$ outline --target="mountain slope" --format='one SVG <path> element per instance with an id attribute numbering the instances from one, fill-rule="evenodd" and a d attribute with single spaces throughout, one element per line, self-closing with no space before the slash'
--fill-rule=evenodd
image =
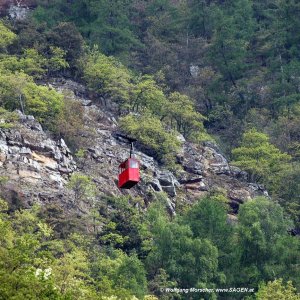
<path id="1" fill-rule="evenodd" d="M 129 156 L 129 145 L 119 132 L 113 111 L 101 104 L 79 95 L 87 95 L 84 87 L 72 81 L 63 79 L 54 81 L 50 84 L 59 91 L 80 102 L 84 110 L 84 120 L 85 132 L 90 133 L 83 140 L 85 157 L 75 159 L 63 139 L 56 141 L 44 132 L 40 124 L 31 116 L 25 116 L 19 112 L 19 120 L 13 129 L 1 129 L 1 175 L 9 177 L 4 186 L 7 193 L 15 193 L 21 202 L 32 203 L 36 201 L 48 203 L 52 201 L 61 203 L 65 208 L 71 207 L 72 199 L 72 191 L 66 187 L 68 178 L 72 173 L 79 171 L 89 176 L 103 195 L 112 195 L 129 194 L 133 196 L 141 196 L 147 200 L 149 192 L 164 191 L 169 195 L 172 210 L 176 211 L 176 204 L 182 202 L 190 203 L 212 191 L 223 192 L 231 201 L 232 212 L 237 212 L 238 205 L 258 195 L 267 195 L 266 191 L 259 185 L 247 182 L 247 174 L 235 167 L 230 166 L 225 157 L 221 154 L 216 145 L 209 143 L 203 146 L 185 142 L 177 158 L 183 168 L 175 175 L 146 154 L 137 150 L 136 155 L 141 162 L 142 170 L 142 180 L 138 186 L 130 190 L 121 190 L 117 188 L 118 165 Z"/>

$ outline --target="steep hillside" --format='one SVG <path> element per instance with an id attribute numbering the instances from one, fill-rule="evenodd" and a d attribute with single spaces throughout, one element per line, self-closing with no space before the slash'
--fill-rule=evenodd
<path id="1" fill-rule="evenodd" d="M 56 141 L 44 132 L 40 124 L 31 116 L 26 116 L 19 112 L 17 124 L 13 128 L 1 129 L 1 175 L 9 178 L 3 186 L 6 192 L 13 201 L 18 200 L 24 204 L 58 202 L 67 210 L 71 205 L 73 196 L 71 191 L 67 189 L 66 184 L 69 177 L 74 171 L 79 171 L 91 177 L 102 194 L 116 196 L 129 193 L 133 196 L 142 196 L 146 202 L 149 197 L 149 193 L 164 191 L 169 195 L 171 211 L 176 212 L 176 204 L 193 202 L 211 191 L 223 192 L 225 196 L 229 198 L 232 211 L 236 213 L 238 205 L 256 196 L 269 194 L 257 184 L 247 182 L 247 174 L 236 167 L 232 167 L 220 152 L 216 145 L 209 143 L 202 146 L 185 141 L 177 158 L 182 168 L 176 175 L 164 168 L 151 157 L 137 149 L 136 156 L 141 162 L 142 170 L 142 182 L 132 190 L 121 190 L 117 188 L 118 165 L 129 156 L 129 147 L 128 142 L 119 131 L 114 113 L 107 107 L 82 96 L 88 94 L 83 86 L 69 80 L 60 79 L 54 81 L 50 84 L 59 91 L 80 102 L 84 110 L 84 120 L 85 132 L 89 133 L 83 140 L 85 157 L 74 159 L 75 153 L 71 153 L 63 139 Z"/>
<path id="2" fill-rule="evenodd" d="M 299 2 L 281 0 L 264 3 L 254 0 L 220 1 L 179 0 L 90 0 L 20 1 L 0 1 L 0 12 L 6 16 L 0 19 L 0 300 L 182 300 L 217 299 L 232 300 L 299 299 L 300 277 L 300 240 L 299 87 Z M 140 162 L 141 181 L 130 190 L 118 189 L 118 167 L 129 155 L 129 140 L 135 138 L 135 155 Z"/>

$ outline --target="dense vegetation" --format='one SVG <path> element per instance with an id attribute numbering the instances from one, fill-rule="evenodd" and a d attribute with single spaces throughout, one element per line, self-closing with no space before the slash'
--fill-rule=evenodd
<path id="1" fill-rule="evenodd" d="M 165 212 L 165 196 L 159 194 L 147 210 L 138 210 L 133 206 L 140 199 L 100 197 L 88 176 L 78 173 L 73 174 L 67 187 L 74 191 L 76 206 L 83 201 L 90 202 L 92 209 L 84 219 L 71 214 L 62 219 L 59 207 L 35 207 L 29 211 L 9 208 L 1 201 L 0 230 L 0 299 L 130 299 L 134 297 L 141 299 L 200 299 L 240 299 L 248 296 L 252 299 L 299 299 L 294 287 L 300 289 L 299 272 L 299 238 L 291 235 L 300 231 L 300 126 L 300 100 L 299 95 L 300 73 L 300 3 L 295 0 L 262 1 L 250 0 L 222 1 L 190 0 L 179 1 L 163 0 L 109 0 L 41 1 L 30 17 L 22 21 L 0 21 L 0 82 L 1 128 L 12 127 L 17 117 L 12 111 L 16 109 L 35 116 L 55 137 L 64 137 L 73 151 L 81 149 L 82 113 L 77 103 L 44 84 L 49 78 L 62 76 L 72 78 L 85 84 L 96 102 L 100 99 L 118 115 L 121 127 L 126 133 L 136 137 L 148 153 L 172 170 L 177 171 L 175 155 L 180 148 L 179 132 L 186 140 L 198 143 L 207 140 L 216 140 L 234 164 L 247 171 L 251 180 L 265 185 L 271 193 L 272 200 L 260 198 L 240 206 L 237 224 L 228 224 L 226 199 L 223 195 L 213 194 L 179 213 L 173 220 Z M 254 287 L 256 294 L 234 293 L 175 294 L 162 292 L 166 288 L 225 288 L 230 287 Z"/>
<path id="2" fill-rule="evenodd" d="M 75 215 L 62 217 L 60 209 L 52 205 L 43 208 L 35 207 L 30 210 L 17 210 L 10 213 L 5 202 L 1 200 L 0 237 L 0 299 L 116 299 L 131 299 L 135 296 L 141 299 L 148 294 L 144 299 L 155 299 L 154 294 L 160 299 L 185 299 L 185 295 L 162 292 L 166 288 L 174 288 L 193 287 L 197 288 L 250 287 L 257 291 L 258 283 L 270 281 L 268 285 L 262 285 L 255 297 L 250 293 L 219 293 L 219 299 L 234 299 L 251 295 L 255 299 L 265 299 L 264 294 L 274 294 L 273 299 L 299 299 L 295 292 L 293 284 L 299 288 L 299 241 L 286 233 L 290 223 L 283 217 L 283 208 L 269 200 L 260 198 L 242 205 L 239 215 L 239 223 L 235 226 L 228 224 L 226 207 L 221 196 L 213 195 L 202 200 L 180 216 L 171 221 L 165 210 L 165 197 L 163 194 L 148 208 L 147 213 L 133 209 L 134 200 L 126 197 L 101 199 L 87 217 L 81 220 Z M 77 200 L 91 196 L 91 183 L 81 176 L 75 175 L 71 182 L 71 188 L 79 179 L 82 192 Z M 216 293 L 189 293 L 189 299 L 216 299 Z M 281 278 L 285 281 L 290 280 L 286 289 L 282 280 L 271 282 L 275 278 Z M 113 213 L 106 209 L 113 208 Z"/>
<path id="3" fill-rule="evenodd" d="M 182 1 L 154 0 L 103 1 L 84 0 L 68 3 L 62 0 L 52 2 L 39 1 L 39 5 L 33 16 L 38 23 L 55 31 L 66 22 L 73 22 L 84 37 L 88 45 L 97 45 L 101 52 L 107 55 L 113 55 L 130 67 L 133 74 L 148 74 L 133 80 L 124 67 L 113 68 L 118 63 L 113 58 L 104 64 L 104 56 L 98 59 L 98 72 L 105 76 L 107 68 L 112 69 L 111 81 L 108 85 L 111 95 L 122 102 L 122 108 L 134 111 L 143 109 L 152 110 L 160 120 L 150 119 L 156 133 L 140 127 L 140 122 L 133 117 L 126 118 L 124 126 L 130 132 L 138 136 L 155 150 L 160 143 L 155 137 L 161 130 L 161 121 L 194 140 L 204 140 L 208 138 L 202 129 L 203 120 L 209 133 L 222 147 L 225 153 L 250 172 L 253 179 L 266 185 L 273 195 L 292 215 L 299 229 L 299 177 L 299 134 L 300 130 L 299 75 L 300 66 L 299 59 L 300 26 L 299 19 L 300 3 L 294 0 L 262 1 L 250 0 L 223 1 L 189 0 Z M 275 159 L 277 150 L 266 150 L 258 159 L 263 170 L 251 170 L 247 155 L 237 158 L 237 151 L 231 153 L 233 148 L 239 147 L 244 133 L 255 130 L 259 133 L 253 137 L 257 145 L 264 134 L 269 143 L 265 142 L 265 147 L 274 146 L 291 156 L 289 162 L 285 159 Z M 169 145 L 168 140 L 173 137 L 161 137 L 164 146 L 158 157 L 175 150 L 177 145 Z M 84 76 L 91 87 L 96 88 L 91 68 Z M 174 103 L 171 109 L 162 95 L 155 87 L 163 91 L 170 103 Z M 181 106 L 175 103 L 184 103 L 186 110 L 183 116 L 179 114 Z M 108 91 L 98 83 L 102 96 Z M 250 148 L 251 159 L 254 163 L 255 150 Z M 129 88 L 127 83 L 133 83 L 136 88 Z M 103 71 L 99 71 L 101 60 Z M 140 93 L 141 89 L 150 94 Z M 154 137 L 149 141 L 148 134 Z M 172 164 L 169 156 L 166 161 Z M 117 78 L 118 85 L 113 84 Z"/>

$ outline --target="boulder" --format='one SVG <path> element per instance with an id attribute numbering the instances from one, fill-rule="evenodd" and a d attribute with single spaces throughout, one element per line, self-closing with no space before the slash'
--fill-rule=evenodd
<path id="1" fill-rule="evenodd" d="M 235 166 L 230 166 L 230 173 L 232 177 L 233 175 L 233 177 L 243 181 L 247 181 L 248 179 L 248 173 Z"/>
<path id="2" fill-rule="evenodd" d="M 149 182 L 149 183 L 156 192 L 161 192 L 163 190 L 161 185 L 158 179 L 156 178 L 152 178 Z"/>

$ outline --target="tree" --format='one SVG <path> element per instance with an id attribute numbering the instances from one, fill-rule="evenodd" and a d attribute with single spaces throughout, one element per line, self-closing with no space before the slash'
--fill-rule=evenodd
<path id="1" fill-rule="evenodd" d="M 153 77 L 148 75 L 145 75 L 138 79 L 138 80 L 134 87 L 132 94 L 132 100 L 130 101 L 131 107 L 131 111 L 136 112 L 142 111 L 146 108 L 151 111 L 156 115 L 162 118 L 164 117 L 163 111 L 165 110 L 167 101 L 164 93 L 160 87 L 158 86 Z"/>
<path id="2" fill-rule="evenodd" d="M 13 74 L 9 72 L 0 73 L 0 104 L 6 109 L 11 111 L 17 109 L 21 110 L 24 114 L 30 114 L 35 116 L 37 120 L 50 129 L 54 128 L 55 121 L 63 107 L 63 95 L 48 87 L 35 84 L 32 78 L 22 72 Z"/>
<path id="3" fill-rule="evenodd" d="M 93 91 L 99 95 L 105 98 L 109 97 L 113 100 L 120 104 L 123 109 L 127 107 L 126 104 L 129 99 L 129 93 L 132 87 L 131 82 L 131 75 L 129 71 L 119 62 L 115 58 L 106 56 L 102 54 L 96 49 L 95 49 L 81 61 L 83 72 L 83 77 L 86 82 L 88 87 Z"/>
<path id="4" fill-rule="evenodd" d="M 37 50 L 32 48 L 33 49 L 25 49 L 21 56 L 16 56 L 10 55 L 2 56 L 0 62 L 0 68 L 5 72 L 12 72 L 10 73 L 22 72 L 36 79 L 41 79 L 44 74 L 45 74 L 46 70 L 46 58 L 39 54 Z"/>
<path id="5" fill-rule="evenodd" d="M 213 64 L 217 66 L 223 76 L 223 79 L 229 83 L 235 88 L 237 88 L 237 80 L 240 79 L 247 68 L 246 59 L 248 55 L 248 50 L 249 42 L 254 32 L 253 12 L 252 10 L 251 1 L 247 0 L 240 0 L 235 2 L 231 5 L 228 5 L 224 7 L 214 7 L 214 11 L 213 16 L 215 24 L 215 29 L 216 31 L 212 39 L 211 49 L 209 53 L 210 58 Z"/>
<path id="6" fill-rule="evenodd" d="M 210 138 L 206 133 L 203 124 L 205 117 L 196 111 L 195 104 L 188 96 L 175 92 L 170 94 L 168 98 L 169 102 L 166 104 L 165 113 L 168 118 L 169 116 L 171 127 L 175 122 L 177 131 L 183 134 L 189 140 L 197 142 L 210 139 Z"/>
<path id="7" fill-rule="evenodd" d="M 236 148 L 232 151 L 233 157 L 233 164 L 242 168 L 250 173 L 251 179 L 253 181 L 257 181 L 262 182 L 267 184 L 269 188 L 272 188 L 272 182 L 278 173 L 283 167 L 285 163 L 289 161 L 291 157 L 287 154 L 282 152 L 277 148 L 269 142 L 269 138 L 266 134 L 258 132 L 256 129 L 252 129 L 244 133 L 240 147 Z"/>
<path id="8" fill-rule="evenodd" d="M 266 284 L 261 284 L 258 291 L 255 295 L 257 300 L 279 300 L 283 299 L 290 300 L 298 300 L 300 299 L 300 295 L 298 294 L 296 289 L 293 285 L 291 281 L 289 281 L 285 284 L 284 284 L 282 279 L 281 278 L 273 281 L 270 281 Z"/>
<path id="9" fill-rule="evenodd" d="M 300 167 L 298 163 L 288 164 L 288 166 L 278 174 L 278 178 L 277 183 L 274 189 L 274 195 L 279 202 L 285 210 L 295 223 L 295 232 L 300 231 Z"/>
<path id="10" fill-rule="evenodd" d="M 4 25 L 2 21 L 0 21 L 0 51 L 2 51 L 9 45 L 13 43 L 16 38 L 16 35 L 9 29 Z"/>
<path id="11" fill-rule="evenodd" d="M 98 209 L 103 220 L 102 225 L 101 232 L 99 232 L 98 237 L 101 244 L 123 250 L 126 253 L 136 252 L 139 257 L 144 257 L 148 254 L 143 250 L 143 243 L 148 237 L 148 233 L 145 228 L 143 212 L 136 209 L 136 205 L 143 207 L 143 200 L 138 198 L 135 199 L 127 197 L 108 197 L 105 206 L 109 206 L 113 210 L 106 211 L 101 207 Z"/>
<path id="12" fill-rule="evenodd" d="M 161 211 L 161 206 L 155 205 L 150 213 L 150 230 L 153 235 L 153 241 L 152 250 L 147 258 L 146 263 L 148 271 L 151 277 L 155 275 L 157 269 L 164 269 L 167 273 L 171 281 L 177 282 L 179 287 L 203 287 L 212 286 L 215 278 L 218 276 L 217 267 L 218 269 L 218 249 L 207 239 L 200 239 L 193 236 L 189 226 L 181 224 L 176 220 L 172 222 L 168 220 L 165 214 Z"/>
<path id="13" fill-rule="evenodd" d="M 57 299 L 59 295 L 55 288 L 53 280 L 51 276 L 46 276 L 44 272 L 38 276 L 36 270 L 49 269 L 53 256 L 44 254 L 41 249 L 51 235 L 51 228 L 39 220 L 36 216 L 36 211 L 17 211 L 12 219 L 7 213 L 9 207 L 5 201 L 0 200 L 0 268 L 0 300 L 11 299 L 15 299 L 19 300 L 24 299 Z"/>
<path id="14" fill-rule="evenodd" d="M 83 174 L 77 173 L 73 173 L 71 176 L 70 180 L 68 183 L 68 187 L 74 191 L 74 204 L 77 205 L 82 201 L 90 201 L 95 195 L 96 191 L 96 187 L 92 180 L 89 176 Z"/>
<path id="15" fill-rule="evenodd" d="M 77 61 L 83 54 L 84 41 L 81 35 L 78 31 L 76 27 L 73 23 L 65 22 L 61 22 L 56 26 L 47 34 L 47 38 L 48 42 L 51 46 L 50 47 L 50 51 L 55 57 L 65 58 L 67 62 L 72 69 L 77 65 Z M 64 67 L 68 66 L 64 62 Z M 63 50 L 64 52 L 60 51 Z"/>
<path id="16" fill-rule="evenodd" d="M 193 233 L 194 237 L 202 239 L 206 238 L 215 246 L 218 248 L 219 269 L 230 277 L 232 272 L 232 268 L 235 263 L 233 239 L 234 230 L 227 220 L 227 207 L 226 198 L 221 195 L 212 195 L 199 200 L 196 204 L 192 206 L 183 218 L 185 223 L 189 225 Z"/>
<path id="17" fill-rule="evenodd" d="M 146 273 L 143 265 L 136 255 L 129 256 L 125 256 L 125 257 L 122 263 L 119 267 L 117 273 L 118 286 L 127 290 L 131 291 L 133 295 L 137 296 L 140 300 L 146 294 L 147 288 L 146 277 Z"/>
<path id="18" fill-rule="evenodd" d="M 64 42 L 64 37 L 72 35 L 73 30 L 65 32 L 61 26 L 65 27 L 67 23 L 76 25 L 79 30 L 88 41 L 90 45 L 98 45 L 106 55 L 122 55 L 127 56 L 126 52 L 142 45 L 136 37 L 129 20 L 132 5 L 132 1 L 128 0 L 121 0 L 113 1 L 102 0 L 98 1 L 92 0 L 84 0 L 67 3 L 65 1 L 57 0 L 52 2 L 39 1 L 40 6 L 34 11 L 34 17 L 39 23 L 47 22 L 50 27 L 58 26 L 54 30 L 58 36 L 62 33 L 62 40 L 59 42 L 61 45 L 56 45 L 66 50 L 62 45 Z M 78 51 L 78 48 L 72 47 L 74 51 Z M 74 25 L 72 25 L 74 30 Z"/>
<path id="19" fill-rule="evenodd" d="M 236 256 L 239 260 L 239 271 L 236 276 L 235 282 L 241 284 L 249 283 L 256 284 L 263 280 L 270 280 L 281 277 L 285 280 L 293 280 L 298 286 L 299 282 L 297 275 L 300 266 L 296 264 L 299 259 L 299 253 L 297 249 L 299 246 L 299 239 L 293 237 L 288 235 L 288 230 L 292 226 L 291 222 L 284 217 L 283 210 L 279 205 L 268 199 L 259 197 L 240 206 L 238 218 L 239 219 L 238 232 L 238 246 Z"/>
<path id="20" fill-rule="evenodd" d="M 131 115 L 124 117 L 120 120 L 120 126 L 124 131 L 138 139 L 146 149 L 146 151 L 160 160 L 164 160 L 168 163 L 174 162 L 174 156 L 176 152 L 179 148 L 180 143 L 176 137 L 175 132 L 171 131 L 166 131 L 161 121 L 150 113 L 146 111 L 144 115 L 135 116 Z"/>
<path id="21" fill-rule="evenodd" d="M 126 58 L 126 52 L 141 45 L 131 28 L 132 27 L 129 21 L 129 17 L 132 1 L 128 0 L 122 0 L 110 1 L 102 0 L 100 1 L 90 1 L 89 9 L 94 18 L 90 28 L 89 37 L 92 44 L 98 44 L 103 52 L 108 55 L 120 55 L 125 54 Z"/>

